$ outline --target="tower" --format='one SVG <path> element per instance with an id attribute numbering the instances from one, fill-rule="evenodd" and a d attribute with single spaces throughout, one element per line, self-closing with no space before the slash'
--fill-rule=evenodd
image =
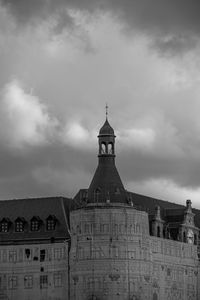
<path id="1" fill-rule="evenodd" d="M 108 202 L 114 203 L 118 202 L 119 203 L 127 203 L 127 194 L 125 190 L 117 169 L 115 165 L 115 139 L 116 137 L 113 129 L 109 123 L 106 114 L 106 119 L 104 124 L 101 128 L 99 132 L 98 139 L 99 148 L 98 155 L 98 165 L 95 173 L 88 190 L 88 202 L 91 203 L 110 203 Z"/>
<path id="2" fill-rule="evenodd" d="M 142 299 L 143 296 L 147 298 L 150 292 L 150 281 L 151 263 L 149 232 L 149 224 L 147 212 L 137 210 L 134 208 L 123 185 L 115 164 L 115 133 L 109 122 L 106 114 L 106 119 L 98 134 L 98 165 L 90 185 L 87 191 L 86 201 L 78 202 L 79 205 L 70 213 L 71 239 L 70 262 L 70 300 L 89 300 L 96 299 L 109 300 Z M 147 280 L 144 287 L 140 285 L 143 277 L 138 273 L 141 268 L 142 274 Z M 137 270 L 136 276 L 132 276 L 132 270 Z M 78 195 L 82 195 L 79 191 Z"/>

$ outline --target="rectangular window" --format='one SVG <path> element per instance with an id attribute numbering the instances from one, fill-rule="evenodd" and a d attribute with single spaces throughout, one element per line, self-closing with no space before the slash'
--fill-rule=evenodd
<path id="1" fill-rule="evenodd" d="M 8 222 L 3 222 L 1 223 L 0 224 L 0 232 L 8 232 L 9 230 L 9 226 Z"/>
<path id="2" fill-rule="evenodd" d="M 17 276 L 9 276 L 8 279 L 8 288 L 11 289 L 16 289 L 17 287 Z"/>
<path id="3" fill-rule="evenodd" d="M 23 232 L 24 230 L 24 223 L 21 221 L 19 221 L 15 223 L 15 231 L 18 232 Z"/>
<path id="4" fill-rule="evenodd" d="M 47 288 L 48 286 L 48 275 L 41 275 L 40 278 L 40 289 Z"/>
<path id="5" fill-rule="evenodd" d="M 54 273 L 54 286 L 57 287 L 61 287 L 62 285 L 62 273 L 61 272 L 58 272 Z"/>
<path id="6" fill-rule="evenodd" d="M 90 233 L 90 225 L 89 224 L 85 224 L 85 233 Z"/>
<path id="7" fill-rule="evenodd" d="M 43 250 L 40 250 L 40 262 L 44 261 L 45 259 L 45 249 L 41 249 Z"/>
<path id="8" fill-rule="evenodd" d="M 54 251 L 54 259 L 59 260 L 63 259 L 64 257 L 64 249 L 62 248 L 55 248 Z"/>
<path id="9" fill-rule="evenodd" d="M 25 250 L 25 259 L 27 260 L 31 260 L 31 249 L 27 248 Z"/>
<path id="10" fill-rule="evenodd" d="M 31 222 L 31 231 L 38 231 L 39 229 L 39 222 L 36 220 L 32 221 Z"/>
<path id="11" fill-rule="evenodd" d="M 16 262 L 17 260 L 17 252 L 13 250 L 14 251 L 9 251 L 9 262 Z"/>
<path id="12" fill-rule="evenodd" d="M 24 288 L 27 289 L 31 289 L 33 286 L 33 276 L 31 275 L 28 275 L 24 276 Z"/>
<path id="13" fill-rule="evenodd" d="M 47 227 L 46 227 L 48 231 L 56 230 L 55 229 L 55 220 L 54 219 L 50 219 L 48 220 L 47 221 Z"/>
<path id="14" fill-rule="evenodd" d="M 3 262 L 7 262 L 7 251 L 5 250 L 3 250 Z"/>

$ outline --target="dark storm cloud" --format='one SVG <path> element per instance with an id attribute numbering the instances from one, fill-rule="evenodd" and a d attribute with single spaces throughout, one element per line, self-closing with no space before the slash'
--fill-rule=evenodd
<path id="1" fill-rule="evenodd" d="M 125 26 L 124 32 L 131 32 L 137 30 L 146 34 L 152 39 L 153 45 L 162 51 L 168 50 L 174 52 L 188 50 L 197 44 L 200 34 L 200 2 L 197 0 L 138 0 L 126 0 L 122 1 L 116 0 L 103 0 L 99 1 L 91 0 L 41 0 L 9 0 L 1 0 L 1 2 L 16 19 L 18 24 L 25 25 L 33 22 L 36 23 L 54 16 L 57 18 L 56 32 L 62 31 L 65 27 L 73 25 L 73 19 L 68 12 L 68 9 L 78 10 L 89 14 L 109 12 L 115 17 L 122 21 Z"/>

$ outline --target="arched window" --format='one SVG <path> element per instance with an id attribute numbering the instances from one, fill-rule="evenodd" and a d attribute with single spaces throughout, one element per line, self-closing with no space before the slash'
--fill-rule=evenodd
<path id="1" fill-rule="evenodd" d="M 100 188 L 96 188 L 94 192 L 94 198 L 96 199 L 93 199 L 97 202 L 98 202 L 100 198 L 101 190 Z"/>
<path id="2" fill-rule="evenodd" d="M 158 297 L 156 293 L 154 293 L 153 296 L 153 300 L 158 300 Z"/>
<path id="3" fill-rule="evenodd" d="M 160 226 L 157 226 L 157 237 L 160 237 Z"/>
<path id="4" fill-rule="evenodd" d="M 186 234 L 184 230 L 183 235 L 183 242 L 187 243 L 186 242 Z"/>
<path id="5" fill-rule="evenodd" d="M 113 144 L 111 141 L 108 145 L 108 154 L 113 154 L 114 150 L 113 152 Z"/>
<path id="6" fill-rule="evenodd" d="M 103 141 L 101 144 L 101 152 L 100 150 L 101 154 L 106 154 L 106 145 Z"/>

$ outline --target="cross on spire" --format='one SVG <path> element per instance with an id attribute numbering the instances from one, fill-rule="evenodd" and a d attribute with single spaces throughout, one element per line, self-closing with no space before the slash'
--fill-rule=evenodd
<path id="1" fill-rule="evenodd" d="M 106 118 L 107 120 L 108 112 L 108 107 L 107 102 L 105 107 L 106 111 Z"/>

